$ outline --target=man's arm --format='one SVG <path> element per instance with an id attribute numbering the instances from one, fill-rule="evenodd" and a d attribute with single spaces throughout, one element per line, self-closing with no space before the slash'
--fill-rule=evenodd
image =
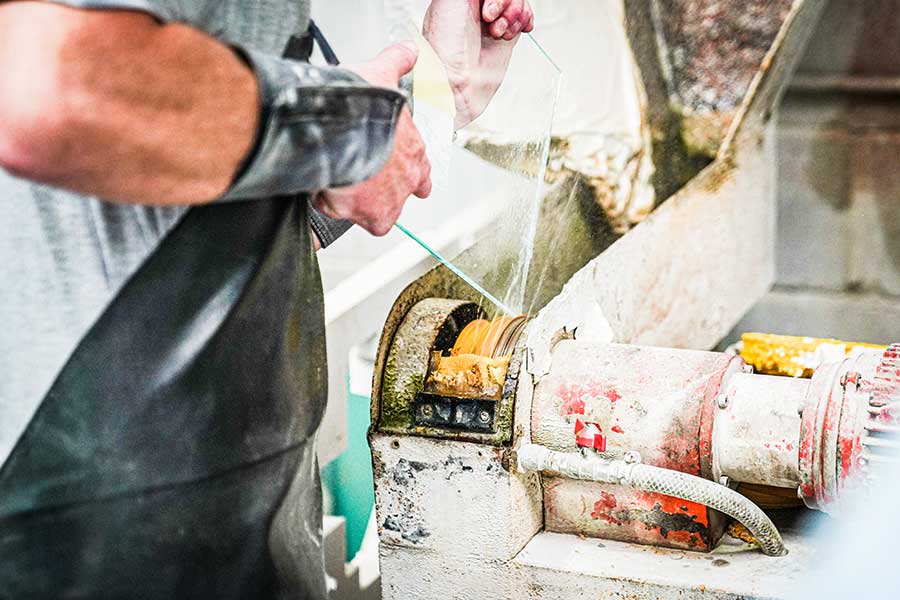
<path id="1" fill-rule="evenodd" d="M 398 79 L 412 69 L 417 59 L 416 46 L 400 44 L 388 48 L 372 60 L 351 69 L 310 66 L 244 48 L 251 69 L 233 49 L 186 25 L 164 24 L 137 12 L 69 9 L 54 4 L 21 0 L 0 5 L 0 167 L 21 177 L 118 202 L 157 204 L 197 204 L 220 198 L 230 200 L 261 198 L 319 191 L 317 205 L 328 217 L 353 221 L 377 236 L 387 232 L 410 194 L 425 198 L 430 192 L 430 168 L 422 142 L 397 87 Z"/>
<path id="2" fill-rule="evenodd" d="M 252 145 L 258 121 L 258 88 L 253 71 L 233 50 L 193 28 L 178 24 L 160 24 L 148 15 L 131 12 L 84 11 L 38 2 L 0 3 L 0 166 L 18 176 L 117 201 L 158 204 L 194 204 L 209 201 L 225 192 Z"/>

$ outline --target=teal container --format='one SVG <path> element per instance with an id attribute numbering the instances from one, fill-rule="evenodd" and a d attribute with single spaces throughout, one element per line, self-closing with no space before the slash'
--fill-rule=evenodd
<path id="1" fill-rule="evenodd" d="M 322 482 L 329 490 L 332 500 L 331 513 L 346 519 L 347 550 L 347 561 L 351 561 L 360 548 L 374 504 L 374 485 L 370 451 L 367 439 L 367 433 L 370 422 L 370 398 L 351 394 L 348 387 L 348 446 L 344 452 L 322 470 Z"/>

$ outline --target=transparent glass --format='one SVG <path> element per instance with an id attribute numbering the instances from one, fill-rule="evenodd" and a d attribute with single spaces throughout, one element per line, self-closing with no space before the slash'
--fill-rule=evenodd
<path id="1" fill-rule="evenodd" d="M 551 132 L 562 73 L 531 35 L 522 35 L 514 50 L 502 82 L 482 113 L 474 121 L 455 129 L 447 98 L 449 86 L 441 92 L 439 83 L 430 87 L 427 81 L 414 83 L 414 119 L 425 141 L 433 172 L 433 197 L 424 201 L 410 199 L 397 226 L 425 247 L 505 313 L 522 314 L 530 308 L 528 284 L 533 264 L 533 251 L 540 219 L 542 200 L 546 192 L 545 177 L 551 142 Z M 439 207 L 452 207 L 431 212 L 431 207 Z M 501 73 L 488 74 L 500 79 Z"/>

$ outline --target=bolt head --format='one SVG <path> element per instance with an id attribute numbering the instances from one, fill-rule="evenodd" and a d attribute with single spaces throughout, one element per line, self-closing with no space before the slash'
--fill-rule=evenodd
<path id="1" fill-rule="evenodd" d="M 624 453 L 623 458 L 624 461 L 629 464 L 635 464 L 641 462 L 641 457 L 639 453 L 635 451 L 628 451 Z"/>
<path id="2" fill-rule="evenodd" d="M 425 404 L 421 406 L 421 413 L 424 417 L 429 418 L 433 415 L 433 407 L 429 404 Z"/>
<path id="3" fill-rule="evenodd" d="M 731 484 L 729 476 L 724 476 L 720 477 L 719 483 L 723 486 L 727 487 Z"/>
<path id="4" fill-rule="evenodd" d="M 486 410 L 481 410 L 478 415 L 478 419 L 480 423 L 485 424 L 489 423 L 491 419 L 490 413 Z"/>
<path id="5" fill-rule="evenodd" d="M 745 373 L 750 374 L 754 373 L 754 369 L 753 365 L 749 364 L 744 364 L 742 367 L 742 371 Z"/>
<path id="6" fill-rule="evenodd" d="M 716 403 L 719 409 L 726 409 L 729 404 L 730 400 L 727 394 L 719 394 L 716 398 Z"/>

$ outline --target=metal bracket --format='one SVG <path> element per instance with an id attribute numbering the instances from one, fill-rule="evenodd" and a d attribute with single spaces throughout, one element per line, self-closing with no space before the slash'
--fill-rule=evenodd
<path id="1" fill-rule="evenodd" d="M 492 432 L 494 428 L 495 411 L 497 402 L 493 400 L 442 396 L 425 392 L 421 392 L 416 395 L 414 403 L 414 425 L 475 432 Z"/>

